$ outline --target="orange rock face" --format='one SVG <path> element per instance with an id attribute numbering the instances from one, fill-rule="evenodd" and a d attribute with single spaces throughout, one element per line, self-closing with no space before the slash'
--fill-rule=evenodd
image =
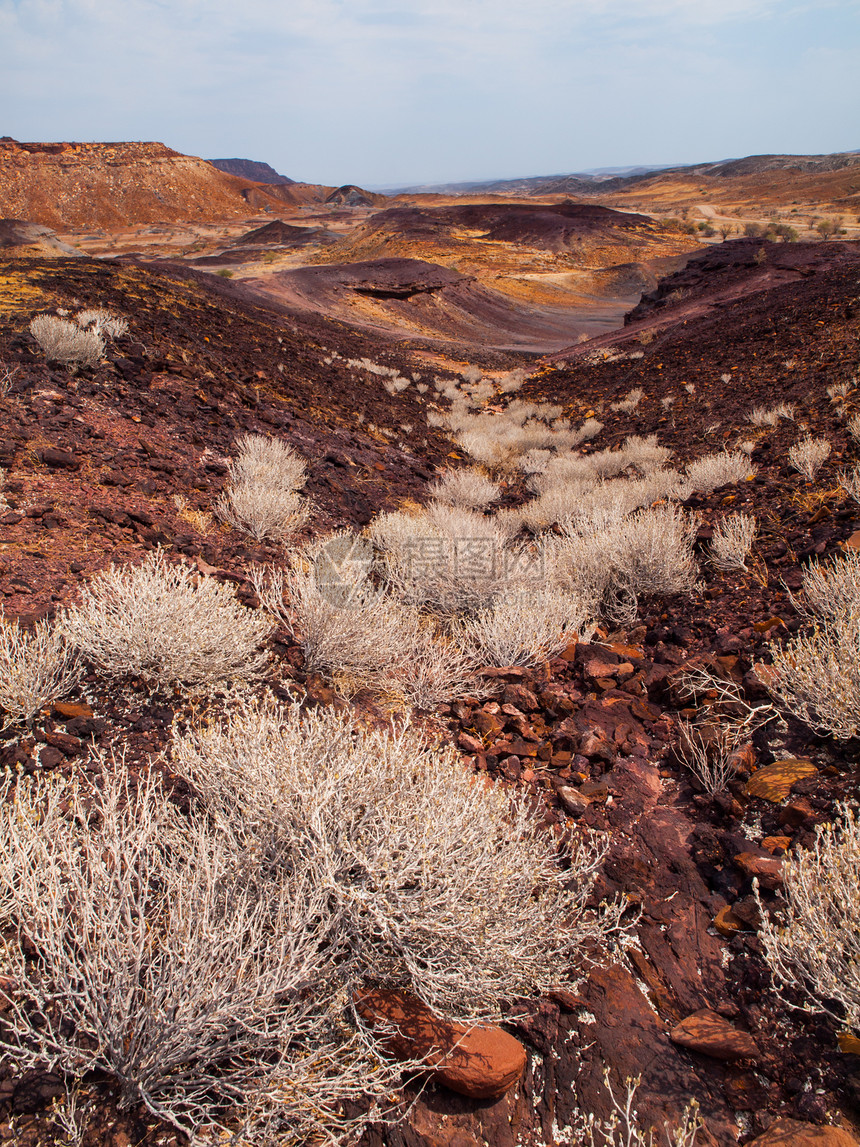
<path id="1" fill-rule="evenodd" d="M 747 1147 L 857 1147 L 858 1140 L 843 1128 L 832 1126 L 819 1126 L 786 1118 L 781 1118 L 776 1120 L 766 1132 L 751 1142 Z"/>
<path id="2" fill-rule="evenodd" d="M 689 1016 L 678 1024 L 670 1033 L 671 1042 L 693 1051 L 723 1060 L 732 1060 L 744 1058 L 757 1058 L 759 1053 L 756 1043 L 749 1034 L 738 1030 L 717 1014 L 706 1009 Z"/>
<path id="3" fill-rule="evenodd" d="M 762 798 L 777 804 L 787 797 L 793 785 L 798 781 L 816 774 L 817 770 L 809 760 L 787 759 L 774 762 L 757 770 L 747 784 L 746 788 L 749 795 Z"/>
<path id="4" fill-rule="evenodd" d="M 437 1016 L 422 1002 L 401 992 L 390 990 L 377 990 L 364 994 L 358 1004 L 359 1012 L 372 1029 L 379 1032 L 390 1052 L 398 1058 L 421 1060 L 434 1069 L 440 1081 L 453 1091 L 475 1098 L 500 1098 L 521 1078 L 526 1062 L 525 1048 L 516 1038 L 494 1025 L 469 1026 L 447 1021 Z"/>

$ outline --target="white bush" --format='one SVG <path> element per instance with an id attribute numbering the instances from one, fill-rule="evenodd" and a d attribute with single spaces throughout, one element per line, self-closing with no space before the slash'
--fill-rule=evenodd
<path id="1" fill-rule="evenodd" d="M 238 603 L 233 587 L 169 561 L 160 551 L 149 555 L 139 566 L 113 566 L 97 575 L 82 591 L 80 603 L 69 608 L 58 625 L 73 645 L 111 676 L 137 675 L 151 684 L 212 685 L 231 678 L 254 678 L 269 660 L 258 648 L 274 627 L 267 617 Z"/>
<path id="2" fill-rule="evenodd" d="M 507 546 L 506 534 L 491 519 L 463 508 L 438 503 L 430 503 L 417 515 L 399 511 L 377 515 L 368 528 L 367 535 L 382 551 L 385 580 L 390 590 L 406 604 L 445 616 L 474 611 L 487 605 L 518 576 L 518 558 Z"/>
<path id="3" fill-rule="evenodd" d="M 104 353 L 105 343 L 99 332 L 94 329 L 81 329 L 76 322 L 51 315 L 39 315 L 32 319 L 29 325 L 30 332 L 42 348 L 48 360 L 74 368 L 97 365 Z"/>
<path id="4" fill-rule="evenodd" d="M 797 848 L 784 858 L 782 869 L 784 907 L 775 921 L 763 910 L 759 933 L 766 959 L 779 985 L 800 991 L 816 1010 L 828 1012 L 842 1025 L 860 1032 L 860 960 L 857 955 L 860 932 L 860 825 L 856 811 L 844 805 L 840 823 L 818 827 L 815 843 L 810 849 Z"/>
<path id="5" fill-rule="evenodd" d="M 605 509 L 580 520 L 569 537 L 553 541 L 545 551 L 554 579 L 591 608 L 611 616 L 614 612 L 619 622 L 627 615 L 631 621 L 637 596 L 650 594 L 661 595 L 688 593 L 694 588 L 697 569 L 692 553 L 699 520 L 673 506 L 656 506 L 625 517 L 615 509 Z"/>
<path id="6" fill-rule="evenodd" d="M 610 408 L 614 411 L 626 413 L 632 413 L 636 408 L 644 395 L 644 391 L 640 388 L 633 388 L 623 400 L 613 403 Z"/>
<path id="7" fill-rule="evenodd" d="M 831 453 L 831 443 L 823 437 L 815 438 L 808 434 L 791 447 L 788 453 L 789 464 L 809 481 L 813 480 L 821 467 Z"/>
<path id="8" fill-rule="evenodd" d="M 846 550 L 843 554 L 831 560 L 822 562 L 812 562 L 804 568 L 802 578 L 803 595 L 807 603 L 794 601 L 795 606 L 803 612 L 832 621 L 843 619 L 847 621 L 860 617 L 860 551 Z"/>
<path id="9" fill-rule="evenodd" d="M 709 548 L 711 562 L 720 570 L 743 570 L 747 568 L 746 561 L 752 549 L 757 533 L 757 521 L 755 516 L 740 513 L 722 517 L 715 525 L 712 539 Z"/>
<path id="10" fill-rule="evenodd" d="M 373 551 L 365 540 L 351 534 L 337 534 L 294 556 L 294 568 L 286 572 L 274 569 L 256 569 L 250 574 L 263 607 L 300 642 L 307 669 L 336 680 L 346 690 L 358 688 L 385 688 L 413 654 L 418 623 L 417 614 L 379 591 L 368 578 Z"/>
<path id="11" fill-rule="evenodd" d="M 831 563 L 811 565 L 804 573 L 803 586 L 808 605 L 794 603 L 814 621 L 811 630 L 771 649 L 775 677 L 770 689 L 794 713 L 812 727 L 842 740 L 856 736 L 860 730 L 860 556 L 851 551 Z"/>
<path id="12" fill-rule="evenodd" d="M 476 659 L 487 665 L 500 667 L 513 665 L 526 667 L 540 665 L 563 650 L 573 641 L 587 639 L 593 629 L 589 603 L 584 603 L 571 595 L 556 589 L 548 589 L 536 586 L 529 592 L 520 591 L 503 595 L 489 609 L 482 611 L 474 618 L 463 621 L 458 630 L 459 640 L 474 649 Z"/>
<path id="13" fill-rule="evenodd" d="M 407 706 L 419 710 L 432 710 L 442 703 L 451 702 L 465 696 L 480 696 L 490 691 L 489 686 L 476 675 L 480 665 L 479 659 L 454 636 L 440 630 L 432 619 L 426 619 L 411 630 L 408 656 L 393 667 L 385 684 L 390 691 L 399 695 Z"/>
<path id="14" fill-rule="evenodd" d="M 57 778 L 22 778 L 6 788 L 0 806 L 0 895 L 12 927 L 5 944 L 3 1045 L 21 1071 L 48 1065 L 72 1076 L 105 1072 L 118 1087 L 121 1106 L 144 1104 L 149 1111 L 191 1134 L 225 1127 L 252 1132 L 255 1124 L 285 1130 L 284 1143 L 298 1143 L 344 1125 L 340 1099 L 374 1092 L 393 1075 L 368 1056 L 337 1013 L 330 955 L 326 951 L 329 892 L 320 873 L 295 852 L 291 867 L 268 865 L 223 821 L 218 827 L 207 817 L 181 816 L 151 772 L 132 782 L 117 762 L 111 762 L 98 789 Z"/>
<path id="15" fill-rule="evenodd" d="M 463 469 L 457 470 L 445 469 L 435 483 L 429 485 L 428 492 L 432 499 L 455 506 L 470 509 L 483 509 L 499 498 L 502 493 L 498 484 L 476 469 Z"/>
<path id="16" fill-rule="evenodd" d="M 100 335 L 106 335 L 113 340 L 126 335 L 129 325 L 126 319 L 114 315 L 104 307 L 80 311 L 76 316 L 76 321 L 80 327 L 85 328 L 90 326 Z"/>
<path id="17" fill-rule="evenodd" d="M 64 695 L 76 684 L 81 675 L 80 663 L 61 630 L 52 626 L 48 621 L 37 622 L 31 633 L 0 615 L 0 708 L 5 714 L 5 724 L 30 721 L 46 705 Z"/>
<path id="18" fill-rule="evenodd" d="M 368 731 L 326 709 L 304 714 L 257 706 L 238 711 L 225 721 L 176 737 L 176 766 L 191 779 L 217 821 L 226 821 L 238 836 L 263 841 L 272 864 L 288 868 L 304 857 L 329 895 L 326 917 L 340 960 L 337 974 L 353 990 L 367 984 L 408 990 L 445 1015 L 464 1020 L 498 1019 L 500 1001 L 542 991 L 569 978 L 572 957 L 597 936 L 605 936 L 617 923 L 618 907 L 600 919 L 584 908 L 603 852 L 587 839 L 574 846 L 567 869 L 558 864 L 556 846 L 529 802 L 464 771 L 453 749 L 431 749 L 413 730 Z"/>
<path id="19" fill-rule="evenodd" d="M 267 538 L 283 539 L 296 532 L 307 519 L 310 510 L 298 491 L 305 483 L 307 476 L 305 460 L 286 443 L 260 435 L 246 435 L 238 441 L 238 456 L 231 465 L 227 488 L 214 509 L 222 520 L 260 540 Z"/>
<path id="20" fill-rule="evenodd" d="M 754 476 L 756 472 L 756 468 L 747 455 L 741 452 L 723 451 L 702 457 L 687 465 L 685 475 L 690 491 L 708 493 L 723 486 L 745 480 Z"/>

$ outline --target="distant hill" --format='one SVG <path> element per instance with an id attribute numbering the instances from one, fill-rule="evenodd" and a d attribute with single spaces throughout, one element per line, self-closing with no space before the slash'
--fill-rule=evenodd
<path id="1" fill-rule="evenodd" d="M 292 183 L 273 185 L 225 173 L 205 160 L 175 151 L 158 142 L 82 143 L 78 142 L 24 143 L 4 136 L 0 140 L 0 217 L 29 220 L 52 228 L 125 226 L 130 224 L 246 218 L 251 210 L 283 211 L 284 204 L 322 203 L 333 188 Z"/>
<path id="2" fill-rule="evenodd" d="M 296 181 L 275 171 L 270 165 L 264 162 L 240 158 L 228 158 L 224 159 L 210 159 L 206 161 L 222 172 L 260 183 L 276 185 L 294 184 Z"/>
<path id="3" fill-rule="evenodd" d="M 344 206 L 387 206 L 388 198 L 382 194 L 370 192 L 355 185 L 342 185 L 328 195 L 325 203 Z"/>
<path id="4" fill-rule="evenodd" d="M 434 185 L 402 189 L 400 193 L 478 194 L 541 195 L 559 194 L 583 196 L 623 192 L 652 180 L 681 181 L 693 178 L 722 180 L 759 175 L 772 177 L 774 173 L 814 175 L 822 176 L 860 166 L 860 151 L 816 155 L 762 155 L 689 165 L 628 168 L 606 168 L 583 172 L 502 180 Z"/>

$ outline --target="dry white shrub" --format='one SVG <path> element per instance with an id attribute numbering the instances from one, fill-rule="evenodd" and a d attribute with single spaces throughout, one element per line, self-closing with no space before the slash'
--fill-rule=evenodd
<path id="1" fill-rule="evenodd" d="M 83 328 L 90 326 L 100 334 L 115 339 L 122 337 L 128 332 L 129 325 L 127 320 L 113 314 L 105 308 L 94 308 L 81 311 L 75 316 L 77 324 Z"/>
<path id="2" fill-rule="evenodd" d="M 162 551 L 149 554 L 139 566 L 110 566 L 83 588 L 80 603 L 69 607 L 57 625 L 70 642 L 111 676 L 138 675 L 150 684 L 210 686 L 232 678 L 245 679 L 256 677 L 268 662 L 268 655 L 258 649 L 274 627 L 269 618 L 238 603 L 233 587 L 168 561 Z"/>
<path id="3" fill-rule="evenodd" d="M 855 442 L 860 442 L 860 412 L 851 417 L 847 424 L 847 430 Z"/>
<path id="4" fill-rule="evenodd" d="M 269 537 L 284 540 L 303 525 L 309 514 L 309 506 L 297 491 L 304 485 L 307 475 L 305 460 L 283 441 L 249 433 L 238 440 L 238 456 L 231 464 L 227 488 L 215 507 L 215 511 L 222 520 L 259 540 Z"/>
<path id="5" fill-rule="evenodd" d="M 428 486 L 428 494 L 438 501 L 469 509 L 483 509 L 499 498 L 501 494 L 500 486 L 478 470 L 472 469 L 444 469 L 437 481 Z"/>
<path id="6" fill-rule="evenodd" d="M 687 465 L 685 472 L 685 478 L 691 492 L 708 493 L 723 486 L 745 480 L 754 476 L 757 469 L 745 453 L 722 451 L 714 454 L 704 456 Z"/>
<path id="7" fill-rule="evenodd" d="M 806 602 L 794 600 L 795 606 L 813 622 L 811 630 L 781 645 L 771 645 L 775 678 L 770 688 L 789 710 L 815 729 L 845 740 L 857 735 L 860 730 L 860 553 L 848 551 L 832 562 L 811 564 L 803 573 L 803 589 Z"/>
<path id="8" fill-rule="evenodd" d="M 684 484 L 677 472 L 670 470 L 653 470 L 642 478 L 626 478 L 600 482 L 582 482 L 572 481 L 555 486 L 549 484 L 545 474 L 540 483 L 546 488 L 539 498 L 525 504 L 519 508 L 521 519 L 530 529 L 539 530 L 555 525 L 565 533 L 578 532 L 578 522 L 608 515 L 615 519 L 623 517 L 638 509 L 650 506 L 657 502 L 682 496 L 685 492 Z"/>
<path id="9" fill-rule="evenodd" d="M 384 687 L 400 696 L 408 707 L 418 710 L 431 710 L 443 703 L 450 702 L 466 696 L 481 696 L 491 691 L 490 687 L 478 677 L 479 659 L 453 636 L 440 630 L 430 618 L 410 630 L 408 655 L 392 668 Z"/>
<path id="10" fill-rule="evenodd" d="M 373 553 L 366 540 L 351 534 L 337 534 L 294 556 L 294 568 L 288 571 L 257 567 L 250 575 L 263 608 L 301 642 L 306 668 L 335 680 L 346 692 L 362 688 L 386 688 L 413 655 L 418 621 L 417 614 L 380 592 L 368 579 Z"/>
<path id="11" fill-rule="evenodd" d="M 718 725 L 712 722 L 698 723 L 682 719 L 679 722 L 679 752 L 684 764 L 696 778 L 705 792 L 712 797 L 726 790 L 737 771 L 738 763 L 735 753 L 739 746 L 736 727 L 730 724 Z"/>
<path id="12" fill-rule="evenodd" d="M 817 826 L 815 843 L 810 849 L 796 848 L 783 860 L 782 872 L 784 905 L 778 919 L 772 920 L 763 905 L 759 933 L 767 962 L 780 986 L 800 992 L 819 1010 L 826 1012 L 855 1032 L 860 1031 L 860 960 L 857 955 L 860 926 L 860 824 L 856 810 L 845 804 L 841 809 L 841 820 L 835 824 Z"/>
<path id="13" fill-rule="evenodd" d="M 81 329 L 76 322 L 51 315 L 39 315 L 32 319 L 29 325 L 30 332 L 42 348 L 48 360 L 62 364 L 72 368 L 97 365 L 104 353 L 105 343 L 100 333 L 94 329 Z"/>
<path id="14" fill-rule="evenodd" d="M 469 648 L 473 648 L 475 658 L 485 665 L 500 667 L 513 665 L 526 667 L 540 665 L 566 648 L 572 641 L 587 640 L 593 631 L 590 605 L 561 590 L 535 586 L 531 592 L 515 592 L 502 595 L 491 608 L 461 622 L 457 632 L 458 639 Z"/>
<path id="15" fill-rule="evenodd" d="M 225 523 L 248 534 L 258 540 L 269 538 L 284 540 L 296 532 L 307 520 L 310 510 L 305 499 L 296 492 L 254 483 L 244 482 L 237 485 L 231 485 L 215 506 L 215 512 Z"/>
<path id="16" fill-rule="evenodd" d="M 779 418 L 789 421 L 794 421 L 796 416 L 796 404 L 783 402 L 774 407 L 775 412 Z"/>
<path id="17" fill-rule="evenodd" d="M 831 385 L 826 388 L 828 396 L 833 404 L 839 404 L 843 403 L 853 389 L 854 379 L 849 380 L 843 380 L 837 383 Z"/>
<path id="18" fill-rule="evenodd" d="M 498 381 L 499 390 L 501 394 L 513 393 L 521 389 L 529 373 L 523 368 L 516 368 L 501 377 Z"/>
<path id="19" fill-rule="evenodd" d="M 636 409 L 645 392 L 640 388 L 633 388 L 624 399 L 611 404 L 610 408 L 614 411 L 629 413 Z"/>
<path id="20" fill-rule="evenodd" d="M 197 1129 L 214 1135 L 243 1108 L 246 1124 L 282 1122 L 288 1137 L 278 1142 L 296 1143 L 339 1126 L 339 1099 L 373 1091 L 385 1074 L 362 1050 L 362 1041 L 337 1030 L 330 956 L 327 952 L 330 895 L 320 870 L 295 851 L 290 867 L 271 864 L 226 822 L 180 815 L 153 774 L 143 774 L 133 788 L 125 771 L 112 761 L 99 788 L 57 778 L 23 778 L 7 788 L 0 806 L 0 881 L 15 927 L 5 953 L 10 976 L 3 980 L 4 1020 L 3 1045 L 22 1069 L 45 1065 L 77 1077 L 93 1071 L 112 1077 L 124 1107 L 143 1103 L 150 1112 L 193 1135 Z"/>
<path id="21" fill-rule="evenodd" d="M 851 471 L 843 471 L 840 475 L 840 484 L 847 494 L 856 501 L 860 502 L 860 465 L 856 465 Z"/>
<path id="22" fill-rule="evenodd" d="M 341 979 L 355 990 L 366 984 L 406 989 L 448 1017 L 465 1020 L 498 1019 L 500 1001 L 540 992 L 569 978 L 572 957 L 592 941 L 611 937 L 622 908 L 617 904 L 595 916 L 585 906 L 604 851 L 588 838 L 574 844 L 565 869 L 559 865 L 557 849 L 529 802 L 463 770 L 453 749 L 432 749 L 413 729 L 368 731 L 327 709 L 301 714 L 257 705 L 244 708 L 222 722 L 176 737 L 175 756 L 178 768 L 193 781 L 217 822 L 226 822 L 240 839 L 263 840 L 272 865 L 289 869 L 303 857 L 328 895 L 325 913 Z"/>
<path id="23" fill-rule="evenodd" d="M 12 623 L 0 614 L 0 709 L 5 714 L 4 726 L 20 722 L 29 722 L 44 706 L 66 694 L 79 680 L 83 669 L 61 629 L 53 627 L 47 620 L 38 622 L 31 631 L 23 630 L 16 621 Z"/>
<path id="24" fill-rule="evenodd" d="M 709 548 L 710 559 L 713 565 L 722 570 L 747 570 L 746 562 L 756 538 L 758 526 L 756 516 L 738 513 L 722 517 L 715 525 Z"/>
<path id="25" fill-rule="evenodd" d="M 392 396 L 403 391 L 409 387 L 411 383 L 409 379 L 403 378 L 398 376 L 383 382 L 384 389 Z"/>
<path id="26" fill-rule="evenodd" d="M 593 483 L 587 482 L 569 481 L 555 485 L 549 485 L 539 497 L 524 504 L 517 509 L 519 522 L 534 532 L 539 532 L 557 525 L 566 531 L 573 529 L 576 522 L 588 510 L 583 508 L 584 499 L 588 498 L 593 489 Z"/>
<path id="27" fill-rule="evenodd" d="M 803 570 L 802 582 L 803 594 L 807 603 L 793 599 L 793 605 L 803 613 L 833 621 L 841 619 L 848 621 L 860 617 L 860 552 L 847 548 L 844 553 L 830 561 L 809 563 Z"/>
<path id="28" fill-rule="evenodd" d="M 808 434 L 791 447 L 788 453 L 788 460 L 791 466 L 811 482 L 817 473 L 830 454 L 831 450 L 831 443 L 824 437 L 815 438 Z"/>
<path id="29" fill-rule="evenodd" d="M 626 1094 L 622 1100 L 615 1095 L 611 1082 L 608 1068 L 604 1072 L 604 1079 L 612 1105 L 610 1115 L 599 1121 L 593 1113 L 576 1112 L 573 1125 L 574 1141 L 584 1147 L 655 1147 L 655 1127 L 644 1128 L 639 1113 L 634 1104 L 636 1092 L 641 1082 L 641 1076 L 625 1079 Z M 676 1125 L 663 1124 L 663 1137 L 667 1147 L 695 1147 L 696 1138 L 703 1125 L 697 1100 L 691 1099 L 684 1108 Z"/>
<path id="30" fill-rule="evenodd" d="M 653 470 L 660 470 L 665 467 L 672 455 L 672 450 L 658 445 L 656 433 L 646 437 L 640 436 L 628 436 L 625 440 L 622 449 L 629 465 L 635 467 L 645 476 Z"/>
<path id="31" fill-rule="evenodd" d="M 747 415 L 747 419 L 753 426 L 776 426 L 779 420 L 779 412 L 777 408 L 769 408 L 762 406 L 757 406 Z"/>
<path id="32" fill-rule="evenodd" d="M 605 616 L 608 612 L 635 613 L 636 597 L 649 594 L 668 595 L 688 593 L 694 588 L 697 569 L 692 552 L 699 519 L 672 506 L 656 506 L 625 517 L 610 509 L 579 520 L 575 532 L 566 538 L 554 540 L 545 552 L 554 580 Z"/>
<path id="33" fill-rule="evenodd" d="M 860 734 L 860 616 L 851 617 L 841 616 L 833 620 L 825 619 L 808 633 L 797 637 L 778 647 L 771 647 L 775 677 L 769 687 L 788 709 L 816 730 L 828 733 L 842 741 Z"/>
<path id="34" fill-rule="evenodd" d="M 616 573 L 616 578 L 638 595 L 645 594 L 675 595 L 690 592 L 694 586 L 697 569 L 692 553 L 698 527 L 698 518 L 673 506 L 661 506 L 635 513 L 619 522 L 606 538 L 606 551 L 611 567 Z"/>
<path id="35" fill-rule="evenodd" d="M 463 508 L 430 503 L 420 513 L 410 514 L 400 511 L 378 515 L 368 526 L 367 535 L 382 551 L 383 574 L 389 589 L 406 604 L 445 616 L 472 611 L 485 607 L 517 576 L 517 557 L 507 548 L 505 535 L 492 519 Z"/>

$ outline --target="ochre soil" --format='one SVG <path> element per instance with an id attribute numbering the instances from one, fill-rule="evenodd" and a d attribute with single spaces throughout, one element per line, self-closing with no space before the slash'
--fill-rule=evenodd
<path id="1" fill-rule="evenodd" d="M 645 1123 L 675 1116 L 690 1094 L 699 1098 L 708 1129 L 702 1141 L 727 1144 L 759 1134 L 781 1114 L 816 1124 L 860 1119 L 858 1059 L 838 1051 L 835 1025 L 816 1012 L 790 1010 L 773 995 L 757 935 L 746 854 L 764 860 L 810 841 L 816 824 L 833 818 L 836 801 L 857 796 L 856 745 L 817 736 L 794 719 L 756 735 L 727 794 L 712 801 L 699 792 L 674 752 L 678 718 L 691 706 L 675 684 L 679 668 L 701 663 L 739 684 L 752 704 L 768 699 L 753 666 L 768 659 L 768 643 L 797 631 L 801 622 L 791 600 L 806 562 L 840 553 L 860 525 L 860 509 L 839 486 L 839 473 L 860 455 L 845 426 L 858 401 L 854 389 L 842 406 L 831 401 L 826 388 L 856 376 L 860 354 L 860 265 L 850 247 L 817 261 L 814 273 L 778 274 L 783 251 L 762 243 L 754 273 L 770 266 L 774 278 L 749 293 L 746 256 L 726 255 L 719 279 L 720 302 L 670 322 L 669 306 L 617 332 L 618 347 L 643 357 L 618 359 L 607 350 L 609 336 L 542 362 L 496 351 L 474 358 L 491 375 L 523 362 L 537 368 L 519 396 L 558 403 L 575 423 L 594 413 L 606 426 L 587 450 L 619 445 L 627 435 L 655 433 L 681 463 L 744 438 L 754 439 L 755 478 L 688 502 L 699 515 L 700 585 L 689 598 L 642 600 L 636 625 L 573 648 L 537 671 L 501 674 L 495 703 L 471 699 L 441 709 L 431 720 L 459 746 L 466 767 L 530 791 L 559 839 L 579 831 L 558 792 L 573 787 L 583 803 L 579 822 L 610 833 L 611 847 L 595 896 L 622 891 L 642 913 L 628 965 L 583 971 L 581 989 L 510 1008 L 509 1025 L 530 1051 L 525 1080 L 500 1101 L 472 1101 L 429 1085 L 401 1126 L 368 1130 L 364 1147 L 509 1147 L 563 1143 L 575 1109 L 605 1114 L 604 1063 L 617 1079 L 642 1073 L 638 1107 Z M 21 259 L 0 264 L 0 362 L 17 370 L 2 406 L 4 432 L 0 452 L 10 510 L 0 520 L 0 594 L 5 615 L 31 622 L 73 599 L 81 580 L 114 561 L 131 561 L 156 546 L 236 586 L 243 602 L 258 605 L 246 576 L 249 563 L 279 559 L 278 547 L 254 544 L 207 518 L 223 486 L 234 441 L 243 432 L 277 434 L 308 458 L 315 509 L 308 532 L 363 526 L 378 509 L 424 498 L 428 478 L 461 455 L 426 420 L 435 400 L 431 377 L 455 362 L 254 298 L 240 284 L 177 267 L 141 266 L 110 261 Z M 195 700 L 146 693 L 134 679 L 109 687 L 92 671 L 72 699 L 91 705 L 93 717 L 44 716 L 29 737 L 0 741 L 0 763 L 70 772 L 85 767 L 88 741 L 125 747 L 132 768 L 167 747 L 172 719 L 184 717 Z M 45 308 L 98 305 L 126 315 L 132 328 L 98 368 L 73 375 L 48 367 L 26 329 L 31 315 Z M 56 1075 L 17 1076 L 8 1064 L 0 1081 L 0 1132 L 24 1147 L 61 1142 L 49 1119 L 49 1101 L 62 1090 Z M 707 1007 L 754 1037 L 759 1059 L 724 1062 L 677 1047 L 667 1036 L 676 1021 Z M 117 1111 L 108 1082 L 96 1079 L 86 1146 L 181 1142 L 142 1111 Z M 762 532 L 749 573 L 719 574 L 705 560 L 712 521 L 737 508 L 757 514 Z M 280 694 L 312 704 L 340 704 L 327 684 L 303 671 L 300 648 L 281 630 L 272 639 Z M 745 784 L 754 768 L 785 757 L 808 758 L 819 770 L 777 805 L 748 795 Z M 808 482 L 787 466 L 787 450 L 808 428 L 834 447 L 815 482 Z M 380 378 L 344 363 L 364 356 L 422 376 L 431 389 L 388 395 Z M 795 402 L 796 421 L 755 429 L 746 419 L 752 406 Z M 744 927 L 731 937 L 714 930 L 713 917 L 732 904 Z M 610 409 L 635 386 L 645 394 L 631 414 Z M 682 302 L 706 300 L 694 267 Z M 526 492 L 511 478 L 503 503 L 517 505 Z"/>

